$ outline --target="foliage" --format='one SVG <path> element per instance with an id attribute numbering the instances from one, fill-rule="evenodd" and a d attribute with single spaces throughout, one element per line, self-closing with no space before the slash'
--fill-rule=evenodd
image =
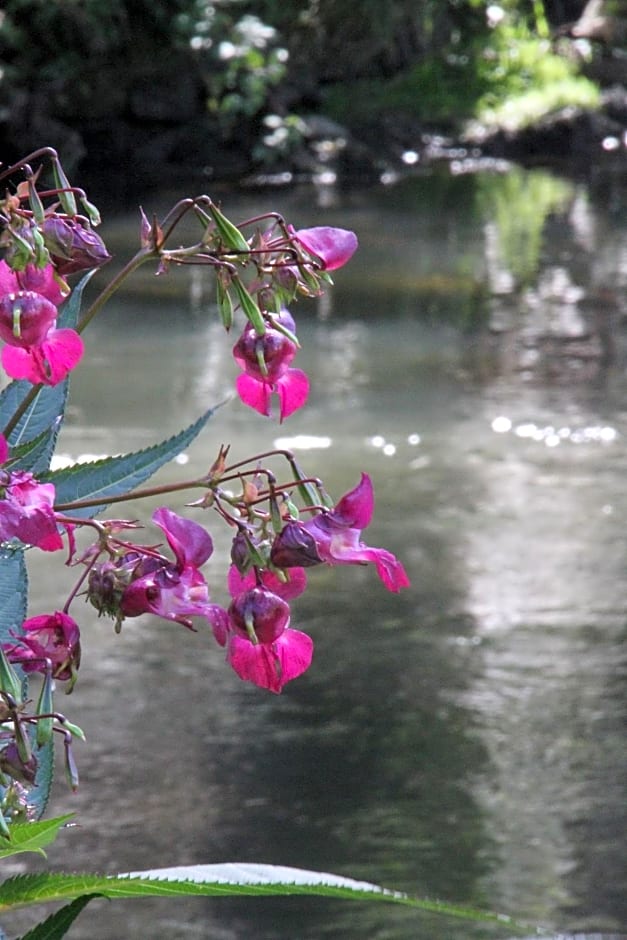
<path id="1" fill-rule="evenodd" d="M 515 129 L 522 127 L 563 106 L 570 105 L 593 108 L 599 104 L 598 87 L 577 72 L 576 63 L 566 55 L 560 55 L 552 46 L 544 26 L 534 31 L 520 16 L 504 14 L 493 25 L 493 40 L 479 59 L 479 71 L 486 89 L 476 103 L 475 114 L 481 122 Z"/>
<path id="2" fill-rule="evenodd" d="M 553 10 L 554 4 L 505 0 L 496 5 L 479 0 L 385 0 L 282 2 L 275 0 L 177 0 L 173 3 L 124 0 L 103 4 L 94 0 L 8 0 L 0 14 L 0 102 L 13 123 L 27 135 L 30 122 L 45 113 L 74 129 L 90 149 L 92 132 L 105 148 L 97 127 L 103 115 L 126 122 L 136 90 L 152 86 L 155 100 L 167 89 L 167 123 L 178 123 L 170 100 L 191 93 L 201 126 L 257 163 L 272 165 L 301 146 L 307 133 L 302 117 L 321 110 L 352 127 L 386 120 L 390 113 L 406 115 L 423 123 L 457 127 L 469 119 L 516 128 L 564 105 L 596 106 L 598 87 L 582 76 L 568 41 L 552 41 L 545 9 Z M 153 133 L 163 131 L 157 117 Z M 176 82 L 182 68 L 186 82 Z M 185 122 L 195 119 L 186 111 Z"/>

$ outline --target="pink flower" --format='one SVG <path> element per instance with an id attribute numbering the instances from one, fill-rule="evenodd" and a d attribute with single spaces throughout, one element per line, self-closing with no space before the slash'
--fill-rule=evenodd
<path id="1" fill-rule="evenodd" d="M 3 470 L 0 474 L 0 513 L 0 540 L 6 541 L 16 537 L 26 544 L 38 547 L 45 551 L 54 551 L 63 547 L 61 536 L 58 530 L 53 507 L 55 495 L 55 487 L 52 483 L 45 484 L 37 482 L 30 473 L 21 471 L 10 473 Z"/>
<path id="2" fill-rule="evenodd" d="M 288 226 L 288 231 L 292 236 L 310 255 L 314 256 L 323 270 L 330 271 L 341 267 L 348 262 L 358 247 L 358 239 L 354 232 L 344 229 L 325 226 L 296 230 L 292 226 Z"/>
<path id="3" fill-rule="evenodd" d="M 271 394 L 275 391 L 279 395 L 281 421 L 306 403 L 309 390 L 308 377 L 300 370 L 289 367 L 297 351 L 295 343 L 276 328 L 269 325 L 263 335 L 259 336 L 249 322 L 232 350 L 234 356 L 243 373 L 237 379 L 236 387 L 242 401 L 266 417 L 270 415 Z M 295 327 L 293 319 L 286 309 L 275 319 L 293 333 Z"/>
<path id="4" fill-rule="evenodd" d="M 11 644 L 3 643 L 3 649 L 10 662 L 18 664 L 27 672 L 46 672 L 47 660 L 52 664 L 52 677 L 61 680 L 73 680 L 80 663 L 80 631 L 75 621 L 67 614 L 58 611 L 53 614 L 47 614 L 34 617 L 23 622 L 20 635 L 14 634 L 16 642 Z"/>
<path id="5" fill-rule="evenodd" d="M 283 582 L 272 572 L 264 571 L 257 577 L 253 571 L 242 577 L 234 566 L 229 570 L 228 583 L 233 600 L 229 608 L 213 623 L 215 636 L 222 645 L 227 645 L 227 660 L 240 678 L 279 694 L 286 683 L 302 674 L 310 666 L 313 654 L 313 642 L 309 636 L 290 627 L 290 608 L 286 601 L 302 593 L 306 583 L 304 571 L 296 568 L 289 572 L 288 582 Z"/>
<path id="6" fill-rule="evenodd" d="M 27 264 L 23 271 L 13 271 L 5 261 L 0 261 L 0 295 L 22 291 L 35 291 L 57 307 L 62 303 L 69 293 L 69 288 L 55 277 L 55 268 L 51 263 L 42 268 L 38 268 L 32 264 Z"/>
<path id="7" fill-rule="evenodd" d="M 205 578 L 198 569 L 213 553 L 213 543 L 207 531 L 196 522 L 180 517 L 165 506 L 153 512 L 152 520 L 162 529 L 175 556 L 175 563 L 164 557 L 147 554 L 141 558 L 133 572 L 132 580 L 124 590 L 119 605 L 122 616 L 134 617 L 146 613 L 151 613 L 194 629 L 190 616 L 201 616 L 210 620 L 216 615 L 215 606 L 209 602 L 209 593 Z"/>
<path id="8" fill-rule="evenodd" d="M 374 494 L 371 480 L 367 474 L 362 474 L 360 483 L 351 491 L 344 495 L 334 508 L 327 512 L 321 512 L 305 522 L 289 521 L 273 542 L 271 557 L 273 564 L 280 568 L 289 568 L 295 565 L 309 566 L 324 562 L 331 564 L 360 564 L 373 563 L 382 582 L 389 591 L 397 592 L 411 584 L 402 564 L 393 554 L 384 549 L 369 547 L 360 541 L 361 531 L 367 527 L 371 521 L 374 505 Z"/>
<path id="9" fill-rule="evenodd" d="M 6 372 L 14 379 L 25 379 L 34 384 L 56 385 L 66 377 L 69 371 L 77 365 L 83 355 L 83 343 L 78 333 L 71 329 L 56 329 L 57 309 L 53 303 L 41 294 L 31 291 L 16 291 L 0 298 L 0 338 L 7 344 L 2 350 L 1 359 Z"/>

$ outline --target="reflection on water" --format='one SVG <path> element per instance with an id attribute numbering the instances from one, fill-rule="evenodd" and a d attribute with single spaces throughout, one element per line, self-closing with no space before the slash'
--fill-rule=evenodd
<path id="1" fill-rule="evenodd" d="M 64 709 L 84 725 L 90 743 L 79 751 L 83 788 L 72 798 L 58 785 L 53 809 L 76 809 L 81 829 L 68 830 L 49 854 L 54 868 L 120 870 L 226 860 L 264 861 L 336 871 L 422 894 L 504 910 L 529 922 L 608 937 L 625 926 L 625 618 L 627 426 L 625 356 L 627 225 L 615 206 L 598 205 L 586 190 L 539 174 L 417 179 L 378 192 L 342 194 L 320 217 L 357 229 L 362 247 L 321 310 L 303 303 L 296 311 L 302 348 L 298 363 L 312 375 L 312 401 L 295 424 L 269 425 L 234 400 L 220 408 L 184 466 L 167 467 L 160 479 L 197 475 L 211 463 L 221 442 L 230 441 L 237 458 L 267 448 L 268 434 L 301 451 L 302 461 L 338 497 L 368 468 L 376 484 L 377 510 L 367 541 L 393 549 L 406 563 L 413 589 L 389 596 L 370 569 L 312 570 L 309 591 L 294 604 L 294 622 L 311 632 L 317 646 L 312 670 L 277 697 L 239 683 L 206 633 L 193 634 L 149 618 L 125 626 L 120 637 L 84 608 L 85 655 L 79 684 Z M 90 331 L 90 355 L 73 382 L 73 407 L 60 443 L 67 457 L 132 449 L 162 438 L 231 393 L 234 369 L 228 354 L 232 342 L 206 314 L 212 287 L 198 271 L 189 279 L 148 280 L 150 300 L 130 289 Z M 160 935 L 176 938 L 414 938 L 482 940 L 505 932 L 387 908 L 295 900 L 93 903 L 69 936 L 109 939 Z M 32 553 L 33 613 L 62 603 L 71 580 Z M 206 571 L 216 600 L 223 600 L 229 536 L 212 526 L 218 548 Z M 283 195 L 295 224 L 313 223 L 310 193 Z M 129 514 L 147 520 L 154 506 L 133 504 Z M 113 235 L 122 244 L 128 230 L 121 220 Z M 40 866 L 18 858 L 11 871 Z"/>

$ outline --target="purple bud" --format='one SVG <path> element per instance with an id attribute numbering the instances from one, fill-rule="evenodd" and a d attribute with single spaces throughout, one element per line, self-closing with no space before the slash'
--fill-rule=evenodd
<path id="1" fill-rule="evenodd" d="M 314 566 L 322 562 L 314 537 L 297 520 L 287 523 L 274 540 L 271 551 L 271 561 L 277 568 L 304 567 Z"/>
<path id="2" fill-rule="evenodd" d="M 42 229 L 46 246 L 59 274 L 64 277 L 73 273 L 98 267 L 109 261 L 111 257 L 103 241 L 96 232 L 74 220 L 67 220 L 56 217 L 50 217 L 44 222 Z"/>

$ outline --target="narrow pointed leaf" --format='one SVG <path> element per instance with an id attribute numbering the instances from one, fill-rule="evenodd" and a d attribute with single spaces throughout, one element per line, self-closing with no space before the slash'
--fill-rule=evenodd
<path id="1" fill-rule="evenodd" d="M 69 928 L 89 902 L 100 895 L 96 894 L 88 894 L 80 897 L 68 904 L 23 935 L 19 940 L 60 940 L 66 935 Z"/>
<path id="2" fill-rule="evenodd" d="M 541 930 L 522 926 L 508 916 L 433 900 L 416 898 L 366 882 L 358 881 L 333 874 L 272 865 L 243 863 L 188 866 L 128 873 L 115 876 L 48 874 L 22 875 L 9 879 L 0 885 L 0 911 L 38 903 L 70 899 L 96 894 L 109 898 L 199 896 L 319 896 L 356 900 L 395 903 L 423 911 L 471 921 L 501 924 L 512 938 L 512 931 L 541 934 Z"/>
<path id="3" fill-rule="evenodd" d="M 183 451 L 199 434 L 216 409 L 209 409 L 195 422 L 178 434 L 160 443 L 140 451 L 116 457 L 107 458 L 91 463 L 80 464 L 47 474 L 44 478 L 56 484 L 56 504 L 60 505 L 80 500 L 103 498 L 102 502 L 94 507 L 72 510 L 72 515 L 83 518 L 89 518 L 104 510 L 108 504 L 107 497 L 128 493 L 143 483 L 166 463 Z"/>
<path id="4" fill-rule="evenodd" d="M 35 475 L 44 472 L 49 468 L 62 418 L 59 416 L 52 424 L 33 439 L 12 448 L 11 457 L 11 469 L 31 472 Z"/>

